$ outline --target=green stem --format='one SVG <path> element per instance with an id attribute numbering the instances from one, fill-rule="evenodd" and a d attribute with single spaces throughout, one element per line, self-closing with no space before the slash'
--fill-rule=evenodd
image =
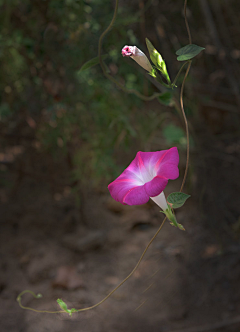
<path id="1" fill-rule="evenodd" d="M 188 62 L 187 62 L 183 63 L 183 64 L 180 69 L 175 78 L 172 84 L 171 85 L 172 88 L 174 88 L 176 83 L 179 76 L 182 71 L 182 70 L 184 67 Z"/>
<path id="2" fill-rule="evenodd" d="M 185 0 L 184 7 L 184 14 L 185 24 L 187 29 L 189 40 L 189 44 L 192 44 L 192 40 L 189 26 L 187 19 L 187 0 Z"/>
<path id="3" fill-rule="evenodd" d="M 186 131 L 187 147 L 187 157 L 185 171 L 184 176 L 181 187 L 180 192 L 182 192 L 186 179 L 188 170 L 189 162 L 189 132 L 188 123 L 184 108 L 183 101 L 183 94 L 185 82 L 189 72 L 191 65 L 191 61 L 189 61 L 186 73 L 185 74 L 181 89 L 180 96 L 180 102 L 182 113 L 184 119 Z"/>
<path id="4" fill-rule="evenodd" d="M 188 61 L 188 66 L 182 83 L 180 95 L 180 104 L 182 113 L 184 120 L 186 132 L 187 146 L 187 150 L 186 163 L 184 175 L 181 186 L 180 191 L 181 192 L 182 192 L 186 179 L 188 171 L 189 163 L 189 149 L 190 151 L 189 144 L 189 132 L 188 123 L 184 108 L 183 99 L 183 93 L 186 79 L 190 70 L 191 64 L 192 60 Z M 186 15 L 187 7 L 187 0 L 185 0 L 184 3 L 184 17 L 186 26 L 188 33 L 189 40 L 189 44 L 193 44 L 192 43 L 191 35 L 187 19 L 187 13 Z"/>
<path id="5" fill-rule="evenodd" d="M 180 229 L 180 230 L 184 230 L 185 232 L 185 228 L 182 225 L 178 223 L 174 214 L 174 213 L 173 209 L 169 206 L 167 207 L 169 208 L 162 212 L 166 215 L 166 216 L 170 222 L 171 225 L 176 227 Z"/>

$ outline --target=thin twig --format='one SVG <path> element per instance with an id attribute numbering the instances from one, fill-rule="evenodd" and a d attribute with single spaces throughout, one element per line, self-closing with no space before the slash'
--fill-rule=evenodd
<path id="1" fill-rule="evenodd" d="M 182 83 L 180 95 L 180 104 L 182 113 L 184 120 L 186 133 L 187 145 L 187 153 L 185 170 L 183 179 L 182 184 L 180 190 L 180 192 L 182 192 L 186 179 L 188 171 L 189 163 L 189 132 L 188 123 L 184 108 L 183 99 L 183 93 L 186 79 L 190 70 L 191 65 L 191 61 L 189 61 L 187 69 Z M 190 31 L 187 19 L 187 13 L 186 15 L 187 7 L 187 0 L 185 0 L 184 5 L 184 14 L 185 22 L 188 33 L 189 40 L 189 44 L 192 44 L 192 40 Z"/>
<path id="2" fill-rule="evenodd" d="M 176 83 L 178 78 L 182 71 L 184 67 L 187 63 L 186 61 L 185 64 L 184 62 L 180 69 L 173 82 L 172 85 L 174 87 Z"/>
<path id="3" fill-rule="evenodd" d="M 187 29 L 189 40 L 189 44 L 192 44 L 192 40 L 189 26 L 187 19 L 187 0 L 185 0 L 184 7 L 184 14 L 185 24 Z"/>
<path id="4" fill-rule="evenodd" d="M 202 10 L 203 13 L 205 17 L 207 26 L 210 34 L 212 38 L 213 42 L 218 50 L 219 55 L 220 54 L 224 51 L 225 52 L 224 48 L 219 37 L 217 29 L 215 25 L 213 17 L 210 9 L 207 0 L 198 0 L 200 3 Z M 240 108 L 240 94 L 238 86 L 238 83 L 233 74 L 232 69 L 226 57 L 223 58 L 219 57 L 219 59 L 221 62 L 223 67 L 225 68 L 227 81 L 233 92 L 235 96 L 237 103 Z"/>
<path id="5" fill-rule="evenodd" d="M 189 62 L 186 73 L 185 74 L 181 89 L 180 96 L 180 102 L 182 113 L 184 119 L 186 132 L 187 146 L 187 157 L 186 162 L 185 171 L 181 187 L 180 192 L 182 192 L 186 179 L 188 170 L 189 162 L 189 131 L 187 118 L 184 110 L 183 99 L 183 94 L 185 82 L 189 72 L 191 65 L 191 61 L 189 61 Z"/>
<path id="6" fill-rule="evenodd" d="M 162 223 L 158 229 L 157 231 L 149 242 L 142 254 L 138 262 L 134 268 L 126 278 L 116 287 L 109 293 L 106 297 L 96 304 L 92 306 L 87 308 L 79 309 L 78 312 L 89 310 L 94 308 L 98 306 L 104 302 L 118 289 L 132 276 L 139 266 L 146 253 L 150 246 L 161 230 L 164 225 L 167 218 L 165 217 Z"/>
<path id="7" fill-rule="evenodd" d="M 227 327 L 234 324 L 240 323 L 240 316 L 237 317 L 230 320 L 225 321 L 218 323 L 211 324 L 200 327 L 194 327 L 185 329 L 168 331 L 169 332 L 204 332 L 211 331 L 225 327 Z"/>

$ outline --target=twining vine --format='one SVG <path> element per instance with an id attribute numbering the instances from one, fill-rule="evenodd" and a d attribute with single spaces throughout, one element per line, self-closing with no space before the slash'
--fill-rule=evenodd
<path id="1" fill-rule="evenodd" d="M 197 55 L 203 48 L 192 44 L 192 40 L 190 30 L 187 19 L 187 0 L 184 0 L 184 16 L 186 28 L 188 33 L 189 45 L 188 45 L 177 51 L 178 59 L 180 61 L 186 61 L 181 67 L 172 84 L 168 82 L 168 87 L 174 88 L 179 75 L 186 64 L 188 64 L 181 87 L 180 94 L 180 106 L 185 125 L 187 145 L 187 153 L 185 170 L 180 189 L 180 194 L 182 191 L 186 180 L 189 164 L 189 132 L 188 123 L 184 108 L 183 99 L 184 86 L 191 67 L 191 59 Z M 126 278 L 115 287 L 109 294 L 96 304 L 85 308 L 75 309 L 76 308 L 68 309 L 64 301 L 58 299 L 57 301 L 62 310 L 53 311 L 39 310 L 29 307 L 23 306 L 21 301 L 23 294 L 30 293 L 33 297 L 38 298 L 42 297 L 41 294 L 36 294 L 29 290 L 25 290 L 18 295 L 17 300 L 21 308 L 40 313 L 62 313 L 66 312 L 70 315 L 75 312 L 81 312 L 93 309 L 100 305 L 104 302 L 116 291 L 132 276 L 139 266 L 146 253 L 150 246 L 161 230 L 166 222 L 167 216 L 166 216 L 158 229 L 146 247 L 136 265 Z M 133 94 L 145 101 L 149 101 L 160 97 L 161 93 L 155 93 L 150 96 L 145 96 L 134 89 L 128 89 L 107 73 L 105 64 L 102 55 L 101 56 L 103 39 L 113 26 L 117 16 L 119 0 L 116 0 L 113 17 L 109 25 L 99 38 L 98 49 L 98 60 L 104 75 L 111 81 L 125 92 L 128 93 Z M 161 81 L 165 87 L 167 84 Z M 156 77 L 153 71 L 152 76 Z M 151 55 L 150 53 L 151 60 L 154 62 Z M 157 51 L 158 56 L 161 56 Z M 153 47 L 150 42 L 149 41 L 151 47 Z"/>

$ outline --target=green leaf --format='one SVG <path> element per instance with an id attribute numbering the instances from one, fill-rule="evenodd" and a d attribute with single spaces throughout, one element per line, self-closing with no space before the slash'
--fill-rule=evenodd
<path id="1" fill-rule="evenodd" d="M 96 57 L 88 61 L 84 64 L 82 66 L 79 71 L 80 74 L 81 72 L 86 70 L 98 64 L 99 64 L 99 57 Z M 109 55 L 106 54 L 104 55 L 102 55 L 101 58 L 104 59 Z"/>
<path id="2" fill-rule="evenodd" d="M 70 309 L 68 309 L 66 303 L 61 299 L 57 299 L 57 302 L 61 308 L 62 309 L 71 316 L 72 316 L 73 311 L 74 312 L 78 312 L 78 310 L 74 308 Z"/>
<path id="3" fill-rule="evenodd" d="M 163 92 L 158 98 L 159 102 L 164 105 L 168 106 L 172 106 L 174 104 L 173 99 L 173 95 L 171 91 L 165 91 L 167 92 Z"/>
<path id="4" fill-rule="evenodd" d="M 192 44 L 190 44 L 178 50 L 176 53 L 178 55 L 177 60 L 180 61 L 184 61 L 189 60 L 193 58 L 198 55 L 201 51 L 205 49 L 205 48 Z"/>
<path id="5" fill-rule="evenodd" d="M 62 309 L 65 311 L 69 310 L 67 308 L 67 307 L 66 303 L 61 299 L 57 299 L 57 302 L 61 308 Z"/>
<path id="6" fill-rule="evenodd" d="M 181 207 L 190 196 L 184 193 L 178 192 L 174 192 L 169 195 L 167 199 L 168 203 L 172 205 L 170 206 L 175 209 Z"/>

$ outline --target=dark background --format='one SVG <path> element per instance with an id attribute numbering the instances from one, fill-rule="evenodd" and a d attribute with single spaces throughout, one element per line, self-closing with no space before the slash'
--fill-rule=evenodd
<path id="1" fill-rule="evenodd" d="M 186 153 L 185 127 L 176 101 L 165 105 L 156 100 L 146 103 L 134 95 L 124 93 L 105 77 L 98 65 L 85 71 L 80 71 L 83 64 L 97 55 L 98 39 L 111 20 L 115 2 L 104 0 L 40 0 L 36 1 L 0 0 L 0 7 L 0 91 L 0 270 L 0 332 L 86 331 L 90 332 L 117 331 L 186 331 L 190 332 L 205 331 L 234 332 L 240 329 L 240 264 L 240 136 L 240 24 L 239 20 L 240 4 L 238 0 L 189 0 L 187 15 L 194 43 L 206 49 L 193 60 L 191 70 L 185 86 L 184 101 L 190 129 L 190 167 L 184 191 L 192 196 L 176 213 L 178 221 L 185 226 L 187 232 L 182 232 L 166 224 L 133 277 L 109 299 L 96 309 L 68 316 L 36 313 L 20 309 L 15 299 L 22 290 L 29 289 L 43 294 L 43 299 L 35 300 L 29 294 L 23 297 L 24 305 L 40 309 L 59 310 L 55 299 L 62 298 L 71 307 L 79 308 L 93 305 L 102 299 L 133 269 L 146 245 L 157 229 L 162 219 L 157 207 L 150 203 L 140 207 L 122 206 L 111 199 L 106 186 L 133 160 L 137 151 L 154 151 L 177 146 L 180 154 L 180 178 L 167 184 L 166 194 L 179 190 L 184 172 Z M 174 52 L 189 43 L 183 15 L 183 1 L 177 0 L 120 1 L 117 19 L 112 29 L 104 38 L 102 53 L 108 55 L 105 61 L 110 74 L 129 89 L 134 88 L 146 96 L 160 90 L 152 82 L 150 76 L 133 61 L 122 57 L 121 50 L 124 45 L 136 45 L 147 54 L 145 38 L 149 39 L 165 59 L 171 78 L 175 77 L 180 67 Z M 173 99 L 178 101 L 183 73 L 173 93 Z"/>

